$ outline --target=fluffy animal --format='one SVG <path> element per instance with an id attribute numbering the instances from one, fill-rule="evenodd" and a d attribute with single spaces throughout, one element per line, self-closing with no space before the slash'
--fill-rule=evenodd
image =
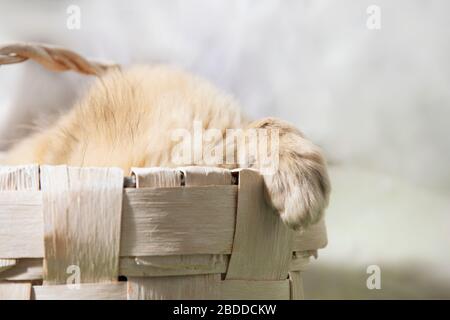
<path id="1" fill-rule="evenodd" d="M 36 163 L 53 165 L 64 164 L 75 166 L 115 166 L 129 172 L 131 167 L 144 167 L 161 166 L 168 167 L 181 166 L 174 162 L 173 157 L 180 145 L 179 141 L 174 140 L 173 133 L 176 129 L 194 130 L 194 123 L 201 123 L 202 130 L 217 129 L 220 134 L 203 143 L 203 150 L 208 150 L 219 144 L 226 146 L 226 130 L 231 128 L 240 129 L 244 132 L 256 129 L 278 132 L 278 161 L 273 173 L 264 176 L 267 198 L 287 225 L 295 229 L 303 229 L 316 222 L 321 218 L 328 203 L 330 187 L 325 160 L 319 148 L 304 137 L 301 132 L 287 122 L 273 118 L 250 121 L 242 116 L 238 104 L 229 96 L 221 92 L 205 80 L 196 77 L 176 68 L 165 66 L 138 66 L 125 71 L 110 71 L 97 81 L 71 111 L 61 117 L 53 126 L 35 133 L 14 146 L 3 158 L 2 164 L 9 165 Z M 245 163 L 217 163 L 212 165 L 230 168 L 247 167 L 259 169 L 262 165 L 257 159 L 249 157 Z M 238 147 L 225 149 L 223 158 L 236 151 Z M 197 163 L 184 163 L 184 165 L 197 165 Z"/>

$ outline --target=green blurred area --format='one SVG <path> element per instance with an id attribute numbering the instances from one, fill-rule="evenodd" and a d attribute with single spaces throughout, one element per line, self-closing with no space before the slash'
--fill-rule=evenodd
<path id="1" fill-rule="evenodd" d="M 375 289 L 369 290 L 366 285 L 366 281 L 369 275 L 363 268 L 357 270 L 338 266 L 319 266 L 311 267 L 304 275 L 304 287 L 306 299 L 412 299 L 450 299 L 450 284 L 433 278 L 427 273 L 426 267 L 422 270 L 416 270 L 408 268 L 388 267 L 382 268 L 381 277 L 381 289 Z"/>
<path id="2" fill-rule="evenodd" d="M 418 186 L 392 175 L 355 167 L 343 166 L 332 166 L 330 170 L 333 190 L 326 218 L 329 241 L 328 246 L 319 252 L 319 258 L 311 262 L 308 269 L 304 274 L 305 298 L 310 299 L 450 299 L 450 198 L 446 191 Z M 366 280 L 371 275 L 366 272 L 369 265 L 378 265 L 381 272 L 381 290 L 369 290 L 366 285 Z"/>

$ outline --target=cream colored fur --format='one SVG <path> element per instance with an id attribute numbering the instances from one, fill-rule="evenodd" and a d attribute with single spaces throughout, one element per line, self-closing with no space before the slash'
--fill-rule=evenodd
<path id="1" fill-rule="evenodd" d="M 147 67 L 139 66 L 122 73 L 118 71 L 109 73 L 96 82 L 85 97 L 68 114 L 64 116 L 53 126 L 35 134 L 21 142 L 10 150 L 2 162 L 9 165 L 34 163 L 45 164 L 67 164 L 75 166 L 118 166 L 129 172 L 131 167 L 168 166 L 176 166 L 171 160 L 172 151 L 177 144 L 170 136 L 174 129 L 181 128 L 192 130 L 194 120 L 202 121 L 204 129 L 212 128 L 221 129 L 224 136 L 226 128 L 253 128 L 278 129 L 280 133 L 279 148 L 279 168 L 275 174 L 265 176 L 268 199 L 279 212 L 285 223 L 294 228 L 304 228 L 320 219 L 328 202 L 330 186 L 325 161 L 319 149 L 303 137 L 299 131 L 286 122 L 272 118 L 250 122 L 241 115 L 239 106 L 232 98 L 220 92 L 209 83 L 177 69 L 163 66 Z M 250 163 L 246 166 L 258 167 L 258 163 Z M 211 141 L 212 145 L 219 141 Z"/>

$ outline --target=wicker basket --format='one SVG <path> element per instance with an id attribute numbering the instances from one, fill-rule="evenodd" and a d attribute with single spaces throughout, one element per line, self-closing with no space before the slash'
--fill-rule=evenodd
<path id="1" fill-rule="evenodd" d="M 215 168 L 190 167 L 173 169 L 161 168 L 134 169 L 132 178 L 124 178 L 122 170 L 115 168 L 78 168 L 63 166 L 31 166 L 0 168 L 0 299 L 299 299 L 303 297 L 301 274 L 310 257 L 327 243 L 324 223 L 319 223 L 303 233 L 291 231 L 284 226 L 278 216 L 266 205 L 262 178 L 257 171 L 245 169 L 234 171 Z"/>
<path id="2" fill-rule="evenodd" d="M 323 221 L 313 226 L 303 233 L 294 232 L 284 227 L 278 215 L 265 203 L 263 181 L 258 172 L 246 169 L 234 171 L 215 168 L 188 167 L 175 169 L 159 168 L 134 169 L 131 178 L 126 178 L 118 168 L 78 168 L 63 166 L 30 166 L 0 168 L 0 299 L 299 299 L 303 298 L 301 275 L 310 257 L 327 244 L 325 225 Z M 0 65 L 21 62 L 30 59 L 53 71 L 73 70 L 80 73 L 99 76 L 118 65 L 93 62 L 67 49 L 41 44 L 18 43 L 0 47 Z"/>

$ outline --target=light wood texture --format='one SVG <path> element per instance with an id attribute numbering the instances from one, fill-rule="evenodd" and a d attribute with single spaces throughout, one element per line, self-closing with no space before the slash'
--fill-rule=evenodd
<path id="1" fill-rule="evenodd" d="M 202 167 L 190 166 L 188 167 L 180 168 L 184 174 L 185 180 L 185 186 L 196 186 L 219 185 L 232 185 L 232 180 L 231 171 L 226 169 L 211 167 Z"/>
<path id="2" fill-rule="evenodd" d="M 311 226 L 303 232 L 295 232 L 293 245 L 294 251 L 305 251 L 321 249 L 326 247 L 328 243 L 326 226 L 325 222 L 322 218 L 322 220 L 315 224 Z"/>
<path id="3" fill-rule="evenodd" d="M 127 296 L 127 282 L 117 282 L 115 283 L 105 283 L 85 284 L 81 284 L 77 287 L 71 287 L 67 285 L 32 286 L 32 299 L 35 300 L 126 300 Z"/>
<path id="4" fill-rule="evenodd" d="M 26 165 L 28 166 L 4 167 L 0 167 L 0 189 L 3 195 L 13 195 L 11 194 L 3 194 L 4 191 L 30 191 L 39 189 L 39 167 L 36 165 Z M 4 222 L 0 217 L 0 224 L 4 224 L 8 228 L 10 219 L 19 220 L 21 219 L 17 204 L 20 206 L 20 202 L 14 203 L 9 202 L 10 206 L 6 203 L 0 207 L 0 211 L 4 211 L 7 218 Z M 9 232 L 0 233 L 0 243 L 6 238 L 12 237 L 15 238 L 21 234 L 16 232 L 29 232 L 29 227 L 26 225 L 19 230 L 14 230 L 10 229 Z M 16 259 L 1 259 L 0 255 L 0 272 L 1 272 L 10 268 L 16 264 Z M 24 243 L 18 243 L 19 248 L 23 248 Z M 9 247 L 14 251 L 16 245 Z M 12 200 L 19 200 L 13 196 Z"/>
<path id="5" fill-rule="evenodd" d="M 211 186 L 203 187 L 160 189 L 125 189 L 123 197 L 123 214 L 121 248 L 120 256 L 142 256 L 168 254 L 196 254 L 200 253 L 217 254 L 230 254 L 233 240 L 237 192 L 237 186 Z M 0 258 L 42 258 L 44 254 L 43 241 L 42 195 L 40 191 L 14 192 L 0 192 Z M 294 235 L 293 251 L 305 251 L 319 249 L 325 247 L 327 242 L 325 225 L 323 221 L 313 226 L 302 234 L 298 233 Z M 173 236 L 178 243 L 196 243 L 194 250 L 183 251 L 185 246 L 181 244 L 167 249 L 161 248 L 164 243 L 169 242 Z M 196 221 L 196 225 L 182 231 L 184 226 L 174 226 L 175 218 L 181 217 L 183 222 Z M 178 233 L 174 235 L 156 231 L 152 222 L 154 218 L 158 220 L 160 230 L 164 230 Z M 206 213 L 200 220 L 199 213 Z M 156 242 L 149 245 L 149 239 Z M 210 201 L 216 197 L 219 201 Z M 192 195 L 193 202 L 188 201 Z M 195 253 L 196 248 L 201 251 Z M 195 208 L 200 208 L 200 212 Z"/>
<path id="6" fill-rule="evenodd" d="M 0 283 L 0 301 L 3 300 L 30 300 L 31 296 L 31 283 Z"/>
<path id="7" fill-rule="evenodd" d="M 212 274 L 210 275 L 193 275 L 183 276 L 161 277 L 131 278 L 128 282 L 128 300 L 173 300 L 186 299 L 190 300 L 217 299 L 220 297 L 220 274 Z"/>
<path id="8" fill-rule="evenodd" d="M 303 288 L 302 273 L 299 271 L 294 271 L 289 273 L 289 279 L 290 283 L 291 295 L 290 299 L 293 300 L 304 300 L 304 293 Z"/>
<path id="9" fill-rule="evenodd" d="M 304 252 L 294 252 L 290 263 L 289 270 L 290 271 L 305 271 L 310 261 L 310 256 L 314 254 L 311 252 L 308 251 Z"/>
<path id="10" fill-rule="evenodd" d="M 124 191 L 123 207 L 121 249 L 121 256 L 142 256 L 168 254 L 196 254 L 200 253 L 215 254 L 227 254 L 231 253 L 234 230 L 237 186 L 217 186 L 209 187 L 147 189 L 128 189 Z M 43 257 L 44 253 L 43 242 L 42 204 L 42 196 L 40 192 L 16 192 L 9 194 L 0 192 L 0 248 L 0 257 L 17 258 Z M 158 230 L 155 229 L 155 223 L 158 223 Z"/>
<path id="11" fill-rule="evenodd" d="M 290 280 L 268 281 L 220 280 L 220 275 L 217 274 L 213 275 L 175 276 L 169 277 L 139 278 L 140 282 L 122 282 L 107 284 L 82 284 L 77 288 L 71 288 L 66 285 L 38 286 L 33 286 L 32 299 L 41 300 L 72 300 L 76 299 L 121 300 L 127 299 L 132 300 L 178 300 L 182 299 L 197 300 L 205 299 L 210 300 L 222 299 L 225 300 L 287 300 L 291 298 L 290 285 Z"/>
<path id="12" fill-rule="evenodd" d="M 227 269 L 229 256 L 225 255 L 181 255 L 177 256 L 158 256 L 136 257 L 126 257 L 120 258 L 119 267 L 119 275 L 130 277 L 165 276 L 206 274 L 225 273 Z M 39 280 L 43 279 L 43 259 L 19 259 L 16 265 L 0 273 L 0 281 L 5 280 L 19 281 L 28 280 Z"/>
<path id="13" fill-rule="evenodd" d="M 31 280 L 39 280 L 43 279 L 43 259 L 37 258 L 39 259 L 22 259 L 18 260 L 15 266 L 5 271 L 0 273 L 0 280 L 18 281 Z"/>
<path id="14" fill-rule="evenodd" d="M 43 257 L 43 230 L 42 207 L 42 194 L 37 191 L 6 191 L 0 192 L 0 258 Z"/>
<path id="15" fill-rule="evenodd" d="M 170 255 L 185 254 L 227 254 L 231 252 L 231 248 L 234 230 L 235 218 L 234 213 L 236 205 L 236 186 L 218 186 L 214 187 L 125 189 L 122 228 L 121 255 L 126 256 Z"/>
<path id="16" fill-rule="evenodd" d="M 136 188 L 155 187 L 181 187 L 181 171 L 177 169 L 169 168 L 163 168 L 157 167 L 155 168 L 132 168 L 132 173 L 136 178 Z"/>
<path id="17" fill-rule="evenodd" d="M 0 259 L 0 273 L 16 265 L 16 259 Z"/>
<path id="18" fill-rule="evenodd" d="M 195 167 L 175 168 L 133 168 L 132 173 L 136 179 L 136 188 L 123 188 L 123 173 L 118 169 L 70 168 L 65 166 L 53 167 L 42 167 L 41 176 L 42 191 L 38 191 L 39 167 L 0 168 L 0 182 L 9 189 L 0 189 L 0 281 L 28 281 L 44 279 L 44 286 L 32 286 L 28 283 L 5 283 L 13 289 L 15 297 L 45 299 L 303 299 L 302 276 L 311 256 L 317 257 L 317 250 L 327 245 L 325 224 L 323 220 L 302 233 L 289 230 L 270 206 L 265 203 L 263 178 L 256 170 L 239 169 L 239 186 L 232 185 L 235 174 L 226 169 Z M 72 265 L 80 267 L 80 283 L 74 287 L 65 284 L 70 275 L 66 269 Z M 128 282 L 117 282 L 118 275 L 127 276 Z M 22 191 L 18 185 L 31 187 Z M 0 287 L 0 296 L 6 292 Z"/>
<path id="19" fill-rule="evenodd" d="M 221 282 L 221 299 L 228 300 L 290 300 L 290 285 L 289 280 L 267 281 L 257 281 L 235 280 L 226 280 Z"/>
<path id="20" fill-rule="evenodd" d="M 158 276 L 188 275 L 226 273 L 228 262 L 228 256 L 222 255 L 181 255 L 179 256 L 162 256 L 126 258 L 122 258 L 120 261 L 120 275 L 139 277 Z"/>
<path id="21" fill-rule="evenodd" d="M 70 266 L 79 267 L 81 283 L 88 283 L 116 281 L 118 276 L 120 236 L 122 199 L 123 176 L 122 170 L 111 168 L 76 168 L 64 166 L 42 166 L 41 171 L 41 180 L 43 195 L 44 238 L 45 248 L 44 271 L 44 284 L 65 284 L 71 271 L 67 271 Z"/>
<path id="22" fill-rule="evenodd" d="M 27 166 L 5 167 L 0 166 L 0 191 L 6 191 L 29 190 L 39 190 L 39 167 L 36 165 L 25 165 Z"/>
<path id="23" fill-rule="evenodd" d="M 135 260 L 153 267 L 154 272 L 155 266 L 166 273 L 168 267 L 173 269 L 175 275 L 179 272 L 182 265 L 187 272 L 181 277 L 167 278 L 152 278 L 128 277 L 129 289 L 129 299 L 208 299 L 217 298 L 219 294 L 218 282 L 220 278 L 220 274 L 204 275 L 207 271 L 211 271 L 212 267 L 216 267 L 217 257 L 223 256 L 214 256 L 212 261 L 210 256 L 191 255 L 193 256 L 148 258 L 144 260 Z M 219 200 L 224 199 L 224 194 L 218 194 L 214 196 L 215 201 L 205 206 L 196 206 L 197 202 L 189 196 L 188 200 L 190 204 L 167 216 L 175 220 L 173 225 L 179 226 L 182 221 L 183 229 L 168 231 L 172 235 L 181 234 L 187 231 L 193 231 L 197 238 L 207 235 L 209 239 L 204 238 L 205 243 L 214 243 L 219 232 L 210 233 L 216 224 L 222 228 L 228 228 L 230 240 L 234 227 L 235 197 L 229 197 L 232 201 L 226 203 L 226 208 L 232 212 L 224 212 L 216 216 L 223 203 Z M 231 185 L 231 174 L 228 170 L 193 167 L 182 168 L 185 187 L 180 190 L 207 190 L 204 186 L 217 185 Z M 166 169 L 154 169 L 140 172 L 135 170 L 136 180 L 142 182 L 138 185 L 155 188 L 180 186 L 177 173 Z M 183 251 L 191 250 L 196 245 L 198 254 L 198 241 L 192 242 L 172 242 L 171 247 L 187 246 Z M 197 230 L 188 230 L 197 225 L 199 219 L 211 224 L 205 228 Z M 153 219 L 149 223 L 153 223 L 154 227 L 160 225 L 157 220 Z M 162 243 L 161 247 L 167 247 L 167 243 Z M 189 209 L 192 215 L 186 213 Z M 235 195 L 235 188 L 232 188 L 233 192 Z M 199 274 L 194 276 L 186 274 Z M 177 200 L 173 199 L 171 203 Z"/>
<path id="24" fill-rule="evenodd" d="M 284 225 L 279 217 L 266 203 L 264 198 L 263 179 L 259 173 L 253 170 L 245 169 L 239 171 L 239 184 L 236 228 L 232 252 L 226 277 L 227 280 L 282 280 L 287 278 L 287 273 L 292 253 L 292 232 Z"/>

